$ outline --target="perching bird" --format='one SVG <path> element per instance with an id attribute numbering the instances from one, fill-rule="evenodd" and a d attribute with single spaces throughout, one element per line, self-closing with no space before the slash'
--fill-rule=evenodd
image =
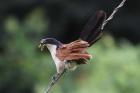
<path id="1" fill-rule="evenodd" d="M 86 64 L 88 59 L 90 59 L 92 57 L 91 55 L 87 53 L 87 48 L 91 46 L 93 44 L 100 38 L 102 33 L 101 26 L 104 21 L 106 18 L 106 13 L 102 11 L 98 11 L 95 16 L 90 19 L 84 28 L 84 29 L 81 33 L 80 37 L 76 40 L 67 44 L 64 44 L 54 38 L 46 38 L 41 40 L 40 45 L 40 46 L 42 49 L 42 51 L 45 45 L 49 50 L 56 66 L 57 72 L 58 73 L 62 73 L 64 69 L 74 69 L 77 63 L 78 64 Z"/>
<path id="2" fill-rule="evenodd" d="M 75 69 L 77 65 L 89 63 L 86 61 L 88 60 L 92 57 L 89 53 L 88 55 L 87 49 L 91 46 L 98 40 L 101 38 L 102 32 L 104 28 L 104 27 L 114 16 L 117 11 L 123 6 L 126 1 L 127 0 L 122 0 L 122 2 L 116 7 L 108 18 L 106 18 L 106 13 L 103 11 L 97 11 L 96 15 L 93 17 L 91 17 L 85 26 L 83 30 L 79 36 L 80 37 L 76 40 L 67 44 L 64 44 L 54 38 L 46 38 L 41 40 L 39 47 L 40 47 L 42 51 L 45 46 L 49 49 L 49 50 L 56 66 L 57 73 L 54 77 L 53 75 L 52 81 L 49 86 L 46 92 L 47 93 L 48 93 L 51 88 L 58 80 L 66 70 L 71 70 Z"/>
<path id="3" fill-rule="evenodd" d="M 97 11 L 96 15 L 94 17 L 92 16 L 87 23 L 83 30 L 79 36 L 80 37 L 76 40 L 67 44 L 64 44 L 54 38 L 46 38 L 41 40 L 39 47 L 40 47 L 42 51 L 45 46 L 49 49 L 49 50 L 56 66 L 57 73 L 53 78 L 53 83 L 51 83 L 52 85 L 49 86 L 51 86 L 53 85 L 54 81 L 55 83 L 64 72 L 66 70 L 73 70 L 78 66 L 76 65 L 85 64 L 89 63 L 86 61 L 93 57 L 89 54 L 88 55 L 87 49 L 91 46 L 98 40 L 101 38 L 102 32 L 101 28 L 103 23 L 106 19 L 106 14 L 105 12 L 100 10 L 101 11 Z M 51 88 L 48 88 L 48 92 L 49 90 Z"/>

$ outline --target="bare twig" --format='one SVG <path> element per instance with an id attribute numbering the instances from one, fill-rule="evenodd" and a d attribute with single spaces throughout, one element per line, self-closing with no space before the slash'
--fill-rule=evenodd
<path id="1" fill-rule="evenodd" d="M 105 25 L 111 20 L 112 20 L 114 16 L 119 9 L 125 5 L 123 4 L 127 1 L 125 0 L 123 0 L 113 11 L 111 15 L 104 21 L 102 25 L 101 30 L 103 30 Z"/>
<path id="2" fill-rule="evenodd" d="M 65 68 L 62 73 L 58 74 L 58 73 L 52 77 L 52 79 L 49 85 L 48 86 L 47 91 L 46 89 L 45 93 L 49 93 L 49 92 L 51 89 L 58 81 L 61 77 L 66 71 Z"/>

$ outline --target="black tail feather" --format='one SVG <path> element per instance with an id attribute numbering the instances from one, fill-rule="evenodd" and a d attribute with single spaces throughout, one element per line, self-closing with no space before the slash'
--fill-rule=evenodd
<path id="1" fill-rule="evenodd" d="M 101 27 L 101 26 L 106 18 L 106 13 L 104 11 L 100 10 L 99 12 L 98 10 L 95 16 L 90 18 L 88 22 L 84 28 L 84 30 L 82 32 L 80 36 L 80 39 L 85 40 L 85 41 L 89 42 L 90 45 L 94 44 L 100 37 L 102 32 Z"/>

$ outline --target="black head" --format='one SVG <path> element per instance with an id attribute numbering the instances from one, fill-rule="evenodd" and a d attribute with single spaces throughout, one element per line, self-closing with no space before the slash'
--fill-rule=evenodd
<path id="1" fill-rule="evenodd" d="M 46 39 L 42 39 L 40 42 L 40 47 L 44 46 L 48 44 L 55 45 L 57 46 L 57 48 L 62 45 L 62 43 L 54 38 L 44 38 Z"/>
<path id="2" fill-rule="evenodd" d="M 54 38 L 47 38 L 43 39 L 39 42 L 42 44 L 48 44 L 57 45 L 58 46 L 62 44 L 62 43 Z"/>

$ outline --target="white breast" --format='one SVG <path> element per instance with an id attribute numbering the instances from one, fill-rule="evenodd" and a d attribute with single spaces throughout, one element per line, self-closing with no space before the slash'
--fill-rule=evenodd
<path id="1" fill-rule="evenodd" d="M 56 57 L 56 50 L 57 46 L 55 45 L 47 44 L 47 48 L 48 48 L 55 63 L 56 67 L 58 73 L 60 73 L 64 70 L 65 66 L 65 62 L 63 62 Z"/>

